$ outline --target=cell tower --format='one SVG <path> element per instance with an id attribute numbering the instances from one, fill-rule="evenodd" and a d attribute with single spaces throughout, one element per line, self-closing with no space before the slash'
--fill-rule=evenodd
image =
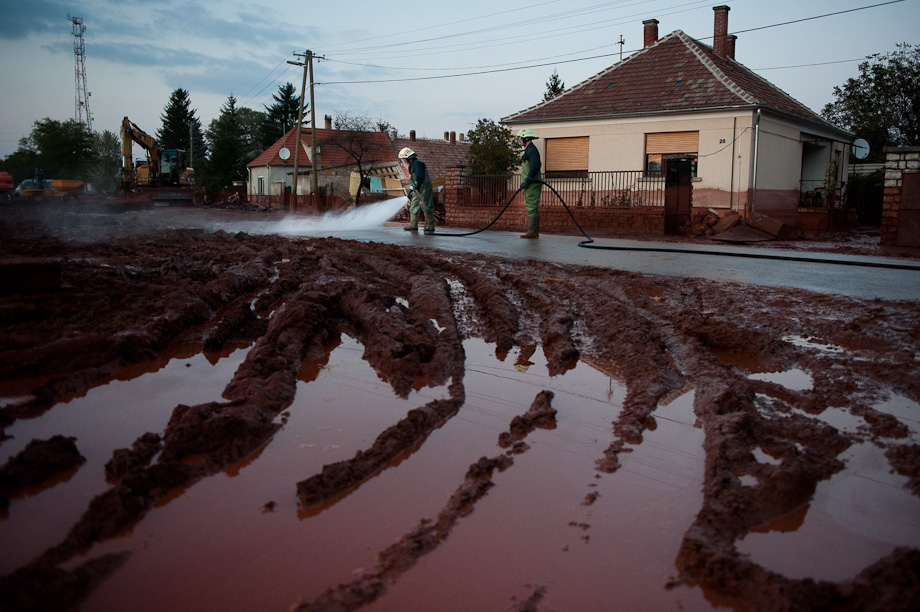
<path id="1" fill-rule="evenodd" d="M 75 69 L 75 109 L 74 120 L 86 124 L 87 128 L 92 132 L 92 115 L 90 110 L 89 99 L 91 92 L 87 92 L 86 86 L 85 48 L 83 35 L 86 29 L 82 18 L 67 14 L 67 19 L 72 22 L 74 41 Z"/>

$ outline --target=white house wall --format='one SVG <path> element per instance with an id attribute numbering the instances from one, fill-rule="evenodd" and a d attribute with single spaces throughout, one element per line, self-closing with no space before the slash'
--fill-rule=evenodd
<path id="1" fill-rule="evenodd" d="M 522 127 L 530 127 L 539 138 L 535 143 L 545 160 L 545 139 L 589 136 L 589 171 L 643 170 L 645 165 L 646 134 L 660 132 L 699 131 L 698 178 L 694 181 L 695 205 L 708 207 L 743 209 L 751 182 L 751 144 L 753 140 L 753 113 L 748 110 L 743 112 L 706 113 L 670 119 L 652 118 L 636 118 L 596 121 L 580 121 L 514 125 L 515 132 Z"/>

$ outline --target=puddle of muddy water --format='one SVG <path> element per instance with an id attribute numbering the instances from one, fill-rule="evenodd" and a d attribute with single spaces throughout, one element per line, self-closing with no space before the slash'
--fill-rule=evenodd
<path id="1" fill-rule="evenodd" d="M 217 400 L 246 354 L 246 350 L 238 349 L 221 360 L 195 351 L 192 356 L 171 358 L 167 355 L 156 362 L 136 364 L 117 373 L 112 381 L 89 391 L 86 395 L 57 405 L 37 418 L 19 420 L 5 430 L 12 438 L 0 444 L 0 464 L 4 464 L 34 439 L 48 439 L 57 434 L 76 438 L 77 449 L 88 460 L 67 480 L 23 498 L 14 498 L 8 510 L 0 516 L 0 540 L 3 544 L 0 556 L 0 574 L 4 574 L 30 561 L 48 547 L 61 541 L 94 496 L 106 490 L 104 467 L 115 449 L 128 447 L 145 432 L 162 433 L 175 406 L 180 403 L 194 404 Z"/>
<path id="2" fill-rule="evenodd" d="M 366 609 L 376 611 L 403 609 L 457 610 L 506 609 L 513 597 L 524 601 L 539 587 L 547 588 L 540 610 L 664 609 L 713 610 L 700 591 L 684 588 L 666 590 L 680 540 L 700 506 L 703 471 L 702 430 L 694 428 L 691 391 L 656 411 L 656 431 L 646 433 L 644 442 L 621 456 L 622 469 L 611 475 L 595 472 L 595 462 L 612 439 L 610 423 L 617 415 L 623 399 L 623 387 L 596 370 L 581 365 L 550 381 L 531 372 L 546 372 L 539 353 L 530 360 L 537 362 L 520 380 L 511 370 L 486 363 L 473 367 L 471 387 L 502 390 L 501 405 L 518 396 L 515 407 L 496 414 L 494 397 L 477 394 L 468 407 L 485 416 L 493 415 L 496 428 L 544 386 L 554 389 L 558 423 L 555 430 L 536 430 L 525 439 L 531 447 L 508 470 L 494 476 L 495 487 L 477 504 L 475 512 L 461 521 L 444 544 L 423 559 L 380 600 Z M 465 418 L 471 431 L 457 431 L 465 440 L 486 425 L 481 418 Z M 485 452 L 491 454 L 495 430 L 484 438 Z M 593 503 L 587 503 L 587 496 L 597 494 Z"/>
<path id="3" fill-rule="evenodd" d="M 498 437 L 543 388 L 555 391 L 556 429 L 535 431 L 526 440 L 532 449 L 515 457 L 515 464 L 494 477 L 496 485 L 440 546 L 400 579 L 387 595 L 367 609 L 505 609 L 512 596 L 528 597 L 528 585 L 548 585 L 546 600 L 558 609 L 606 609 L 611 601 L 629 602 L 632 608 L 712 609 L 700 591 L 687 588 L 667 590 L 679 541 L 700 505 L 703 462 L 702 431 L 694 426 L 691 391 L 656 411 L 657 425 L 632 452 L 621 454 L 622 468 L 614 474 L 600 474 L 593 468 L 612 439 L 612 424 L 622 404 L 624 389 L 619 382 L 585 364 L 551 378 L 540 350 L 525 360 L 517 352 L 498 360 L 491 346 L 476 340 L 467 341 L 466 405 L 412 453 L 322 511 L 305 515 L 298 506 L 295 485 L 328 463 L 351 457 L 412 408 L 446 395 L 445 388 L 424 388 L 401 401 L 361 358 L 363 347 L 346 336 L 325 358 L 304 369 L 284 426 L 258 455 L 161 501 L 126 535 L 98 544 L 69 567 L 107 552 L 130 550 L 133 556 L 80 605 L 85 610 L 285 610 L 301 598 L 310 598 L 375 566 L 375 555 L 426 518 L 433 520 L 478 457 L 499 455 Z M 115 446 L 127 446 L 144 431 L 161 431 L 177 398 L 170 399 L 159 412 L 95 453 L 86 481 L 68 490 L 78 500 L 73 516 L 48 518 L 66 531 L 94 494 L 104 489 L 102 465 Z M 233 374 L 235 353 L 209 394 L 199 389 L 202 373 L 192 365 L 179 401 L 211 401 Z M 86 396 L 102 410 L 113 411 L 128 389 L 104 397 L 100 388 Z M 64 537 L 60 531 L 33 544 L 36 553 Z M 14 507 L 4 528 L 14 529 L 24 519 Z M 32 514 L 55 514 L 54 506 L 36 502 Z M 45 418 L 66 414 L 67 406 L 57 406 Z M 142 377 L 139 381 L 167 375 L 162 371 Z M 597 494 L 596 502 L 586 505 L 588 494 Z"/>
<path id="4" fill-rule="evenodd" d="M 920 500 L 905 487 L 908 479 L 893 472 L 884 455 L 884 451 L 873 444 L 856 444 L 840 456 L 846 464 L 845 470 L 819 483 L 810 503 L 745 536 L 737 542 L 737 549 L 762 566 L 791 578 L 812 578 L 818 580 L 841 581 L 848 580 L 899 546 L 920 547 Z"/>
<path id="5" fill-rule="evenodd" d="M 781 372 L 764 372 L 751 374 L 749 378 L 776 383 L 794 391 L 802 391 L 812 389 L 814 384 L 812 376 L 803 370 L 795 368 Z"/>

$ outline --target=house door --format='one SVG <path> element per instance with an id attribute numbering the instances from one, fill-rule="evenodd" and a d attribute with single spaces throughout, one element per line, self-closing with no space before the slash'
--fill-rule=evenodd
<path id="1" fill-rule="evenodd" d="M 898 217 L 897 234 L 895 244 L 901 246 L 920 246 L 920 173 L 903 173 L 902 178 L 901 199 Z"/>
<path id="2" fill-rule="evenodd" d="M 680 227 L 684 225 L 690 221 L 692 202 L 692 166 L 692 159 L 666 159 L 665 166 L 665 234 L 677 234 Z"/>

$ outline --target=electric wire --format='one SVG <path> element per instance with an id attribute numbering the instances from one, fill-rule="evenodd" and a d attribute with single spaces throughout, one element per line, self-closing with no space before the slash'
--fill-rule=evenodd
<path id="1" fill-rule="evenodd" d="M 405 82 L 438 78 L 456 78 L 516 70 L 524 70 L 558 64 L 592 60 L 617 55 L 620 51 L 612 53 L 547 63 L 532 64 L 525 66 L 515 66 L 523 62 L 507 63 L 494 65 L 494 69 L 480 71 L 441 75 L 434 77 L 413 77 L 382 79 L 370 79 L 350 81 L 328 81 L 321 83 L 327 85 L 356 84 L 371 84 L 395 82 Z M 906 0 L 891 0 L 886 2 L 794 20 L 742 30 L 735 31 L 735 33 L 741 33 L 772 28 L 864 10 L 903 2 Z M 858 60 L 844 60 L 813 64 L 817 66 L 854 61 L 860 61 L 865 58 Z M 577 33 L 608 26 L 603 25 L 580 30 Z M 465 70 L 462 68 L 430 69 L 433 70 Z M 713 37 L 710 36 L 696 39 L 702 41 Z M 680 6 L 687 6 L 697 3 L 688 3 Z M 344 61 L 331 58 L 328 61 Z M 398 71 L 406 68 L 390 68 Z M 419 53 L 414 53 L 412 57 L 417 57 Z M 631 50 L 627 53 L 633 53 L 638 50 Z M 498 44 L 517 44 L 504 42 Z M 488 48 L 486 45 L 476 49 Z M 367 67 L 377 67 L 372 64 Z"/>

